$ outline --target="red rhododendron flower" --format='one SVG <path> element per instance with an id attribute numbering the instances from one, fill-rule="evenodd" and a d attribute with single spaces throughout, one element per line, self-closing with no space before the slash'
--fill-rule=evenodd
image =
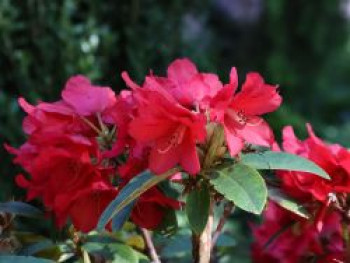
<path id="1" fill-rule="evenodd" d="M 79 75 L 78 76 L 72 77 L 67 81 L 65 88 L 62 92 L 62 97 L 64 102 L 71 106 L 78 115 L 85 116 L 89 116 L 98 113 L 103 113 L 107 109 L 113 106 L 116 101 L 115 93 L 108 87 L 104 87 L 94 86 L 91 84 L 90 80 L 83 76 Z"/>
<path id="2" fill-rule="evenodd" d="M 313 131 L 311 125 L 307 125 L 309 136 L 306 140 L 302 141 L 297 138 L 296 137 L 293 130 L 290 126 L 284 128 L 283 133 L 283 149 L 287 152 L 299 155 L 311 160 L 317 164 L 327 172 L 330 176 L 332 180 L 327 180 L 313 174 L 300 172 L 280 172 L 278 173 L 282 181 L 282 187 L 285 192 L 303 202 L 311 201 L 315 199 L 325 203 L 327 203 L 330 193 L 337 193 L 350 192 L 350 154 L 348 150 L 338 145 L 330 145 L 317 138 Z"/>
<path id="3" fill-rule="evenodd" d="M 206 122 L 204 116 L 198 113 L 190 111 L 177 103 L 171 95 L 161 91 L 146 89 L 141 89 L 135 90 L 138 103 L 138 113 L 131 122 L 129 128 L 129 134 L 135 139 L 137 143 L 151 147 L 149 161 L 149 168 L 157 174 L 164 172 L 178 164 L 182 166 L 184 170 L 191 174 L 199 173 L 200 165 L 196 148 L 196 143 L 204 141 L 206 135 L 205 126 Z"/>
<path id="4" fill-rule="evenodd" d="M 320 233 L 311 222 L 294 214 L 284 209 L 271 201 L 263 216 L 265 221 L 259 226 L 253 226 L 253 233 L 255 240 L 252 246 L 252 254 L 254 262 L 276 262 L 283 263 L 306 262 L 314 257 L 321 260 L 328 258 L 332 260 L 336 259 L 343 260 L 344 244 L 342 237 L 341 216 L 335 212 L 328 214 L 325 218 L 325 226 Z"/>
<path id="5" fill-rule="evenodd" d="M 169 209 L 173 209 L 177 210 L 181 208 L 181 203 L 175 200 L 165 196 L 158 188 L 154 187 L 142 194 L 140 197 L 132 211 L 131 218 L 138 226 L 143 227 L 149 229 L 155 229 L 162 221 L 164 217 L 167 210 Z"/>
<path id="6" fill-rule="evenodd" d="M 82 117 L 93 117 L 89 120 L 93 123 L 97 123 L 97 117 L 98 113 L 102 118 L 110 118 L 110 113 L 109 109 L 113 107 L 116 102 L 116 98 L 114 93 L 109 87 L 103 87 L 93 86 L 89 80 L 82 76 L 76 76 L 70 78 L 67 82 L 65 88 L 62 92 L 62 100 L 52 103 L 48 103 L 40 102 L 37 106 L 33 106 L 28 103 L 22 98 L 19 99 L 19 104 L 28 115 L 23 122 L 23 129 L 27 134 L 31 134 L 36 131 L 41 132 L 57 132 L 82 133 L 90 132 L 97 133 L 91 130 L 91 126 L 87 125 Z"/>
<path id="7" fill-rule="evenodd" d="M 207 100 L 215 96 L 215 95 L 223 86 L 217 75 L 210 73 L 199 73 L 195 65 L 187 58 L 177 59 L 169 65 L 167 72 L 167 78 L 151 75 L 146 77 L 144 86 L 152 86 L 156 85 L 160 88 L 165 90 L 171 94 L 179 103 L 186 107 L 193 107 L 200 106 L 204 108 L 208 106 Z"/>
<path id="8" fill-rule="evenodd" d="M 257 73 L 251 73 L 247 74 L 247 78 L 240 91 L 235 94 L 238 84 L 236 69 L 232 68 L 230 75 L 230 83 L 224 86 L 211 101 L 211 119 L 222 124 L 223 124 L 227 143 L 231 154 L 233 156 L 239 153 L 243 147 L 245 142 L 263 146 L 271 146 L 274 141 L 273 133 L 269 125 L 259 116 L 275 110 L 280 106 L 282 99 L 278 93 L 276 87 L 264 83 L 263 78 Z"/>
<path id="9" fill-rule="evenodd" d="M 81 188 L 74 192 L 61 194 L 55 199 L 54 210 L 57 215 L 57 221 L 59 226 L 63 226 L 68 218 L 70 218 L 74 226 L 79 230 L 84 232 L 88 232 L 92 230 L 96 227 L 99 218 L 107 206 L 117 195 L 118 191 L 111 185 L 103 181 L 96 181 L 89 185 L 85 188 Z"/>
<path id="10" fill-rule="evenodd" d="M 22 187 L 27 189 L 27 193 L 28 201 L 36 197 L 41 197 L 45 206 L 50 210 L 54 211 L 59 225 L 64 223 L 69 213 L 61 209 L 63 197 L 65 196 L 71 201 L 73 201 L 73 196 L 85 189 L 91 188 L 95 182 L 107 183 L 108 175 L 113 172 L 112 168 L 108 169 L 98 166 L 97 149 L 97 144 L 92 142 L 85 138 L 78 135 L 66 135 L 43 133 L 32 135 L 27 143 L 18 150 L 9 148 L 11 152 L 17 155 L 15 162 L 23 165 L 23 166 L 30 175 L 29 180 L 23 175 L 18 175 L 16 179 L 17 184 Z M 76 228 L 85 231 L 79 224 L 75 224 Z M 29 155 L 27 151 L 29 145 L 32 145 Z M 95 164 L 92 163 L 93 156 L 95 156 Z M 109 187 L 113 189 L 111 184 Z"/>

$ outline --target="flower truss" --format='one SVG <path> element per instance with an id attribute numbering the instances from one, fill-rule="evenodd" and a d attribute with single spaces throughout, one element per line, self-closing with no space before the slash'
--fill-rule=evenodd
<path id="1" fill-rule="evenodd" d="M 86 77 L 79 75 L 70 78 L 62 91 L 60 100 L 55 102 L 41 102 L 32 106 L 23 97 L 18 100 L 21 107 L 27 114 L 23 122 L 23 130 L 27 136 L 26 142 L 18 148 L 6 145 L 7 151 L 15 156 L 14 163 L 23 167 L 23 173 L 16 175 L 16 183 L 27 191 L 27 201 L 40 198 L 48 213 L 53 215 L 59 228 L 71 223 L 75 230 L 86 233 L 95 229 L 114 231 L 128 220 L 142 229 L 154 230 L 164 221 L 168 211 L 175 211 L 185 207 L 193 235 L 194 258 L 196 262 L 209 262 L 211 246 L 215 243 L 215 237 L 204 240 L 205 233 L 211 237 L 212 226 L 211 219 L 216 204 L 225 203 L 256 214 L 263 212 L 268 196 L 268 189 L 271 185 L 282 193 L 278 200 L 269 192 L 270 201 L 263 215 L 263 225 L 253 227 L 255 241 L 252 247 L 253 257 L 256 262 L 320 262 L 341 262 L 346 260 L 347 248 L 344 223 L 350 221 L 347 194 L 350 188 L 350 153 L 339 145 L 328 145 L 318 138 L 308 125 L 309 138 L 302 142 L 296 138 L 291 127 L 286 127 L 283 132 L 283 152 L 276 142 L 272 130 L 262 116 L 278 109 L 282 102 L 277 85 L 267 84 L 259 73 L 253 72 L 247 74 L 245 80 L 239 85 L 236 68 L 232 68 L 227 83 L 223 83 L 216 74 L 199 72 L 196 66 L 187 58 L 176 60 L 169 65 L 166 76 L 147 75 L 142 85 L 134 82 L 126 71 L 121 74 L 128 89 L 121 91 L 118 95 L 109 87 L 96 86 Z M 186 202 L 171 197 L 158 183 L 167 180 L 185 187 L 181 195 L 188 196 Z M 283 204 L 284 198 L 302 205 L 306 212 L 302 216 Z M 257 170 L 277 170 L 272 181 L 260 175 Z"/>

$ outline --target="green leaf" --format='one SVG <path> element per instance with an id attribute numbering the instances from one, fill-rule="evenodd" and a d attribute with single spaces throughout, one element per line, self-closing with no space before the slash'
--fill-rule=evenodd
<path id="1" fill-rule="evenodd" d="M 210 205 L 210 196 L 208 187 L 203 183 L 200 188 L 196 188 L 189 193 L 186 202 L 186 212 L 189 223 L 192 230 L 197 234 L 201 234 L 205 227 L 208 220 Z"/>
<path id="2" fill-rule="evenodd" d="M 168 209 L 165 214 L 160 224 L 156 229 L 156 231 L 160 233 L 160 234 L 168 237 L 173 235 L 177 232 L 178 228 L 178 224 L 177 220 L 176 213 L 173 209 Z"/>
<path id="3" fill-rule="evenodd" d="M 39 217 L 43 216 L 43 213 L 38 209 L 37 208 L 26 203 L 14 201 L 9 201 L 11 202 L 1 203 L 0 204 L 0 212 L 3 212 L 17 215 L 29 217 Z"/>
<path id="4" fill-rule="evenodd" d="M 246 211 L 256 214 L 260 214 L 262 211 L 267 200 L 267 189 L 264 181 L 258 171 L 251 167 L 243 164 L 239 163 L 225 168 L 216 172 L 210 180 L 211 183 L 217 191 L 223 195 L 227 199 L 233 202 L 238 207 Z"/>
<path id="5" fill-rule="evenodd" d="M 56 245 L 50 240 L 47 239 L 33 244 L 31 244 L 21 249 L 18 253 L 20 255 L 29 256 L 34 255 L 39 252 L 53 247 Z"/>
<path id="6" fill-rule="evenodd" d="M 309 160 L 299 156 L 287 153 L 281 152 L 277 152 L 267 151 L 262 153 L 255 153 L 243 154 L 241 157 L 241 162 L 247 165 L 254 167 L 255 169 L 268 170 L 284 170 L 291 171 L 308 172 L 319 176 L 325 179 L 330 179 L 329 175 L 320 167 L 316 164 Z"/>
<path id="7" fill-rule="evenodd" d="M 55 262 L 50 260 L 39 258 L 34 257 L 18 256 L 0 256 L 0 263 L 52 263 Z"/>
<path id="8" fill-rule="evenodd" d="M 97 227 L 98 230 L 103 230 L 108 222 L 115 216 L 117 216 L 124 208 L 130 204 L 135 200 L 142 194 L 151 188 L 167 178 L 179 170 L 174 168 L 160 175 L 153 176 L 148 170 L 143 172 L 137 176 L 132 179 L 119 193 L 117 197 L 109 204 L 102 214 L 99 220 Z M 121 216 L 124 216 L 124 213 L 121 213 Z"/>
<path id="9" fill-rule="evenodd" d="M 138 256 L 132 248 L 126 245 L 120 244 L 111 244 L 109 247 L 113 250 L 115 251 L 112 262 L 117 263 L 138 263 L 139 258 Z"/>
<path id="10" fill-rule="evenodd" d="M 306 208 L 299 204 L 295 200 L 281 192 L 280 189 L 273 187 L 269 187 L 268 189 L 269 199 L 273 201 L 285 209 L 290 211 L 302 217 L 306 218 L 306 219 L 310 217 L 310 216 Z"/>
<path id="11" fill-rule="evenodd" d="M 91 254 L 97 253 L 103 255 L 104 258 L 108 260 L 108 262 L 123 263 L 138 263 L 139 257 L 132 248 L 126 245 L 118 243 L 103 244 L 97 243 L 92 243 L 88 242 L 90 243 L 86 243 L 82 246 L 84 250 Z"/>

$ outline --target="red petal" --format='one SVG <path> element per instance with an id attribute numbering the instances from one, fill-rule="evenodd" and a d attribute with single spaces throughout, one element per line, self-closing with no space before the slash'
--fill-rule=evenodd
<path id="1" fill-rule="evenodd" d="M 276 110 L 280 105 L 282 101 L 281 96 L 277 92 L 277 87 L 265 84 L 263 78 L 257 73 L 249 73 L 245 82 L 242 87 L 242 90 L 234 98 L 233 104 L 236 109 L 243 110 L 245 114 L 251 116 L 264 114 Z"/>

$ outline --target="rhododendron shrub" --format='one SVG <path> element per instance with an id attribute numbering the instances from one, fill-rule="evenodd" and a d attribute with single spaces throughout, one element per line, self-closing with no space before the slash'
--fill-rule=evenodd
<path id="1" fill-rule="evenodd" d="M 347 150 L 337 145 L 328 145 L 316 137 L 309 125 L 310 137 L 304 141 L 298 140 L 290 127 L 285 129 L 282 149 L 276 143 L 272 129 L 264 119 L 264 115 L 278 109 L 282 102 L 278 85 L 267 84 L 261 75 L 255 72 L 248 73 L 243 81 L 239 82 L 236 68 L 232 68 L 226 81 L 222 82 L 215 73 L 200 72 L 188 58 L 176 60 L 169 65 L 166 76 L 157 76 L 151 71 L 140 84 L 132 81 L 132 73 L 123 72 L 121 76 L 127 88 L 117 94 L 109 87 L 93 85 L 88 78 L 79 75 L 69 78 L 61 94 L 61 99 L 55 102 L 40 102 L 33 106 L 23 98 L 19 98 L 19 104 L 26 114 L 23 124 L 23 130 L 27 136 L 26 142 L 18 148 L 5 145 L 8 152 L 14 155 L 14 163 L 23 167 L 23 173 L 16 175 L 16 184 L 27 191 L 27 200 L 40 199 L 47 215 L 52 215 L 59 230 L 70 224 L 73 233 L 72 238 L 75 248 L 72 253 L 77 257 L 83 256 L 85 260 L 96 259 L 95 251 L 87 251 L 82 245 L 87 234 L 95 229 L 101 236 L 108 232 L 121 232 L 127 223 L 132 223 L 143 233 L 151 261 L 160 262 L 152 242 L 149 230 L 173 229 L 176 224 L 176 211 L 185 210 L 193 234 L 192 243 L 194 262 L 209 262 L 212 249 L 215 245 L 224 223 L 235 207 L 257 215 L 263 212 L 269 195 L 271 200 L 265 211 L 263 225 L 252 227 L 256 240 L 253 246 L 253 257 L 258 262 L 294 262 L 311 259 L 317 256 L 317 260 L 341 260 L 345 258 L 343 224 L 347 214 L 347 193 L 349 189 L 350 156 Z M 226 208 L 217 227 L 213 225 L 214 210 L 222 205 Z M 178 185 L 179 198 L 175 198 L 169 189 L 173 185 Z M 264 170 L 277 171 L 272 178 L 263 176 Z M 286 229 L 279 237 L 276 233 L 282 226 Z M 304 206 L 303 212 L 295 201 Z"/>

